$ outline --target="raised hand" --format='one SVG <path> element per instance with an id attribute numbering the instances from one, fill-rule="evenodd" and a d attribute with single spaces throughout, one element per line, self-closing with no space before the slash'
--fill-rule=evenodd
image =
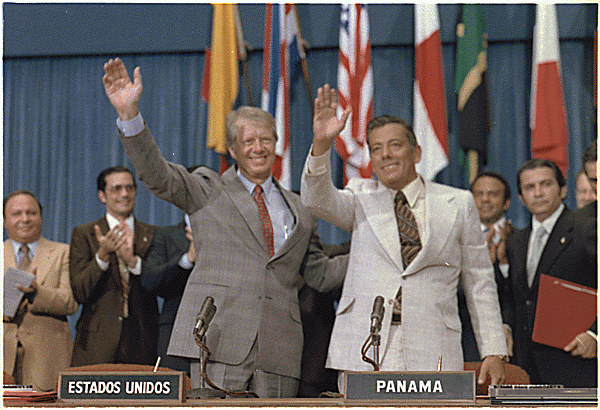
<path id="1" fill-rule="evenodd" d="M 315 100 L 315 105 L 313 121 L 313 133 L 314 133 L 312 154 L 316 156 L 324 154 L 329 148 L 332 142 L 343 129 L 350 113 L 351 109 L 349 108 L 344 111 L 339 119 L 337 117 L 337 109 L 338 101 L 335 89 L 331 89 L 329 85 L 327 84 L 318 89 L 317 97 Z"/>
<path id="2" fill-rule="evenodd" d="M 121 120 L 125 121 L 130 120 L 137 116 L 139 112 L 138 108 L 138 104 L 142 91 L 142 80 L 140 68 L 136 67 L 133 72 L 134 80 L 132 83 L 122 60 L 117 58 L 104 64 L 105 75 L 103 77 L 103 82 L 106 93 L 111 103 L 115 108 Z"/>

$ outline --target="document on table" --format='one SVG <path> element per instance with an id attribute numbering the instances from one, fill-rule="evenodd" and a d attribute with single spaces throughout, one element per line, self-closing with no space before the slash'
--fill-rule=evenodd
<path id="1" fill-rule="evenodd" d="M 32 283 L 35 278 L 35 275 L 25 271 L 17 269 L 13 267 L 8 267 L 4 273 L 4 280 L 3 284 L 4 288 L 3 315 L 12 318 L 16 313 L 24 293 L 16 287 L 20 285 L 27 287 Z"/>

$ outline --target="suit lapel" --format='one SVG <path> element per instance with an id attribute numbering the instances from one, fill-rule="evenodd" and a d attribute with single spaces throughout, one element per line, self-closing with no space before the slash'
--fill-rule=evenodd
<path id="1" fill-rule="evenodd" d="M 224 173 L 222 177 L 225 182 L 224 187 L 228 194 L 234 206 L 238 210 L 247 226 L 252 233 L 256 240 L 266 253 L 267 251 L 257 206 L 246 188 L 238 177 L 234 165 Z"/>
<path id="2" fill-rule="evenodd" d="M 16 261 L 12 244 L 12 240 L 8 239 L 4 241 L 4 252 L 3 256 L 4 260 L 4 269 L 5 271 L 7 267 L 12 267 L 16 268 Z"/>
<path id="3" fill-rule="evenodd" d="M 527 257 L 528 243 L 531 232 L 531 225 L 529 225 L 524 231 L 518 232 L 513 235 L 520 235 L 520 237 L 515 239 L 516 245 L 514 250 L 515 254 L 514 261 L 518 266 L 511 267 L 511 271 L 518 272 L 524 272 L 520 275 L 516 275 L 516 279 L 519 283 L 519 286 L 523 289 L 528 290 L 529 288 L 527 280 Z"/>
<path id="4" fill-rule="evenodd" d="M 534 280 L 534 284 L 538 281 L 541 273 L 546 273 L 550 268 L 554 262 L 569 245 L 573 238 L 573 225 L 568 223 L 568 216 L 570 212 L 567 208 L 565 208 L 556 223 L 551 233 L 540 257 Z"/>
<path id="5" fill-rule="evenodd" d="M 54 250 L 50 245 L 49 241 L 42 237 L 40 237 L 34 258 L 31 262 L 31 266 L 34 266 L 38 268 L 36 272 L 36 280 L 39 285 L 43 284 L 48 273 L 48 269 L 46 268 L 48 261 L 51 257 Z"/>
<path id="6" fill-rule="evenodd" d="M 422 248 L 413 261 L 407 268 L 403 275 L 409 275 L 419 271 L 436 259 L 439 252 L 445 245 L 449 238 L 452 231 L 453 227 L 457 220 L 458 210 L 455 195 L 438 191 L 432 183 L 425 181 L 424 186 L 425 193 L 424 198 L 424 217 L 423 238 L 421 238 Z"/>
<path id="7" fill-rule="evenodd" d="M 403 268 L 399 236 L 397 224 L 393 206 L 393 199 L 390 191 L 381 184 L 378 184 L 377 189 L 367 194 L 358 196 L 369 224 L 380 243 L 400 272 L 402 272 Z"/>

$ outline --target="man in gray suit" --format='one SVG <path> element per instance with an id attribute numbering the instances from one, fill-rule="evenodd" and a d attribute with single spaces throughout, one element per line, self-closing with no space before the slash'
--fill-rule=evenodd
<path id="1" fill-rule="evenodd" d="M 444 370 L 463 370 L 460 323 L 457 304 L 457 285 L 462 280 L 475 334 L 483 359 L 479 380 L 482 384 L 489 375 L 493 384 L 502 383 L 505 378 L 503 362 L 507 353 L 492 266 L 472 194 L 467 191 L 425 181 L 416 172 L 415 164 L 420 160 L 421 150 L 409 125 L 399 118 L 384 116 L 372 120 L 367 127 L 367 138 L 373 169 L 378 179 L 352 179 L 342 191 L 334 187 L 330 176 L 330 145 L 343 128 L 350 112 L 344 112 L 339 120 L 336 116 L 337 100 L 335 91 L 326 86 L 319 89 L 315 107 L 313 144 L 302 175 L 302 201 L 317 216 L 352 233 L 349 265 L 337 311 L 328 354 L 327 367 L 345 371 L 373 370 L 360 358 L 361 346 L 369 335 L 371 310 L 376 296 L 382 296 L 385 302 L 385 311 L 381 326 L 381 370 L 408 370 L 435 371 L 441 356 Z M 401 228 L 397 218 L 407 221 Z"/>
<path id="2" fill-rule="evenodd" d="M 103 81 L 107 95 L 119 114 L 117 122 L 124 147 L 140 178 L 151 192 L 181 208 L 190 218 L 196 253 L 196 262 L 185 288 L 167 354 L 197 359 L 199 352 L 192 333 L 197 315 L 206 297 L 212 296 L 217 310 L 207 334 L 207 345 L 212 353 L 207 370 L 210 380 L 229 391 L 250 389 L 262 397 L 294 397 L 298 387 L 303 338 L 297 290 L 305 283 L 322 291 L 329 290 L 341 282 L 347 266 L 345 257 L 330 259 L 326 256 L 316 232 L 316 221 L 300 201 L 298 196 L 281 187 L 270 173 L 275 160 L 276 130 L 274 120 L 267 112 L 256 108 L 244 107 L 227 115 L 227 144 L 229 153 L 238 162 L 221 176 L 206 168 L 199 168 L 190 174 L 183 166 L 167 162 L 161 154 L 138 110 L 142 89 L 140 67 L 135 69 L 132 83 L 122 60 L 117 59 L 106 62 Z M 192 385 L 198 380 L 192 361 Z"/>

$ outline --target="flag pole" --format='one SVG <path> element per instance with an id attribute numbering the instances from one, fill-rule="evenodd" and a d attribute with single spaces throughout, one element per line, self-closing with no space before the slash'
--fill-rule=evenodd
<path id="1" fill-rule="evenodd" d="M 299 14 L 295 3 L 291 6 L 294 8 L 297 26 L 298 27 L 299 45 L 299 51 L 301 59 L 302 70 L 305 81 L 307 92 L 309 99 L 309 104 L 311 112 L 311 116 L 314 116 L 314 102 L 309 74 L 308 69 L 305 48 L 310 48 L 309 44 L 305 40 L 302 34 L 299 18 Z"/>
<path id="2" fill-rule="evenodd" d="M 468 153 L 469 175 L 469 185 L 471 185 L 478 174 L 478 166 L 479 168 L 478 159 L 478 152 L 475 150 L 469 150 Z"/>
<path id="3" fill-rule="evenodd" d="M 254 106 L 253 98 L 250 83 L 250 79 L 248 66 L 247 59 L 247 52 L 251 47 L 246 43 L 244 39 L 242 26 L 240 14 L 239 9 L 239 4 L 234 5 L 235 24 L 237 40 L 238 50 L 238 58 L 242 63 L 244 78 L 246 86 L 246 90 L 248 98 L 248 102 L 250 106 Z"/>

